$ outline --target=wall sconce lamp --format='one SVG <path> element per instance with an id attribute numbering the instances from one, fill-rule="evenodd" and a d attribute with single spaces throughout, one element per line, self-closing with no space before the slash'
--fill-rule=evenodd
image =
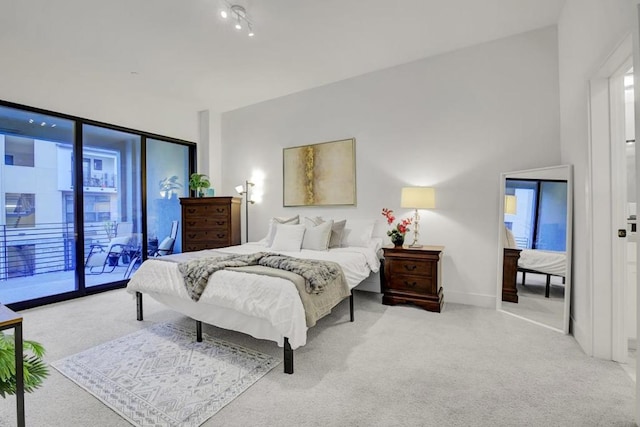
<path id="1" fill-rule="evenodd" d="M 513 215 L 517 214 L 517 197 L 514 195 L 505 195 L 504 206 L 504 213 Z"/>
<path id="2" fill-rule="evenodd" d="M 248 228 L 248 208 L 249 204 L 254 204 L 255 202 L 251 197 L 251 189 L 255 184 L 247 180 L 246 180 L 244 185 L 239 185 L 235 187 L 236 192 L 240 195 L 245 195 L 245 238 L 248 243 L 248 235 L 249 237 Z"/>
<path id="3" fill-rule="evenodd" d="M 401 207 L 404 208 L 415 209 L 413 222 L 414 238 L 412 244 L 408 246 L 415 249 L 423 246 L 418 244 L 419 226 L 420 217 L 419 216 L 418 209 L 430 209 L 435 208 L 435 189 L 430 187 L 403 187 L 401 195 Z"/>

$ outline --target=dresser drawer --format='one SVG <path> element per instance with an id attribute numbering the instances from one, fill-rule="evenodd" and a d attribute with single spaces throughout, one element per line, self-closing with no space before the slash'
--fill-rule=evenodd
<path id="1" fill-rule="evenodd" d="M 187 231 L 194 232 L 201 230 L 227 230 L 229 227 L 229 223 L 226 218 L 204 217 L 192 217 L 185 220 L 184 225 Z"/>
<path id="2" fill-rule="evenodd" d="M 228 244 L 229 240 L 229 234 L 227 230 L 211 230 L 198 229 L 194 230 L 185 230 L 184 234 L 188 241 L 196 243 L 199 242 L 224 242 Z"/>
<path id="3" fill-rule="evenodd" d="M 229 246 L 227 241 L 222 242 L 212 241 L 207 242 L 191 242 L 182 248 L 184 252 L 198 251 L 200 250 L 220 248 Z"/>
<path id="4" fill-rule="evenodd" d="M 432 293 L 436 293 L 435 285 L 435 281 L 430 277 L 410 275 L 400 275 L 393 275 L 389 283 L 389 288 L 393 290 L 407 292 L 413 292 L 419 294 Z"/>
<path id="5" fill-rule="evenodd" d="M 198 217 L 203 217 L 207 218 L 212 217 L 223 218 L 227 218 L 229 214 L 229 207 L 222 205 L 195 205 L 191 206 L 184 206 L 185 215 L 191 218 Z"/>
<path id="6" fill-rule="evenodd" d="M 392 275 L 398 275 L 407 274 L 431 277 L 433 276 L 433 271 L 434 263 L 427 262 L 419 259 L 398 258 L 394 259 L 389 259 L 388 266 Z"/>

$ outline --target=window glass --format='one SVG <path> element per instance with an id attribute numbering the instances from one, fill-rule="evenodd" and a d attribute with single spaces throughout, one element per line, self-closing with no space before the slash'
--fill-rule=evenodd
<path id="1" fill-rule="evenodd" d="M 35 194 L 31 193 L 6 193 L 5 198 L 5 206 L 6 224 L 8 228 L 17 228 L 34 227 L 36 223 L 36 213 Z"/>

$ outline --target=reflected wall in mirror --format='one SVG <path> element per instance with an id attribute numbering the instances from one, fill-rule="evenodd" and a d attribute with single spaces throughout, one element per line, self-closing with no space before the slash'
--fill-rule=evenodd
<path id="1" fill-rule="evenodd" d="M 572 215 L 572 167 L 567 165 L 509 172 L 501 174 L 501 202 L 499 224 L 500 233 L 499 244 L 499 278 L 497 298 L 498 309 L 527 320 L 565 333 L 569 333 L 571 272 Z"/>

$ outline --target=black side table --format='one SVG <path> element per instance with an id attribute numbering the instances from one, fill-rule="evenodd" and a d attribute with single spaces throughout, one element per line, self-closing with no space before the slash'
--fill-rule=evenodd
<path id="1" fill-rule="evenodd" d="M 17 419 L 17 423 L 18 427 L 25 427 L 24 392 L 23 352 L 22 322 L 23 318 L 0 303 L 0 330 L 4 330 L 14 328 L 15 348 L 16 382 Z"/>

